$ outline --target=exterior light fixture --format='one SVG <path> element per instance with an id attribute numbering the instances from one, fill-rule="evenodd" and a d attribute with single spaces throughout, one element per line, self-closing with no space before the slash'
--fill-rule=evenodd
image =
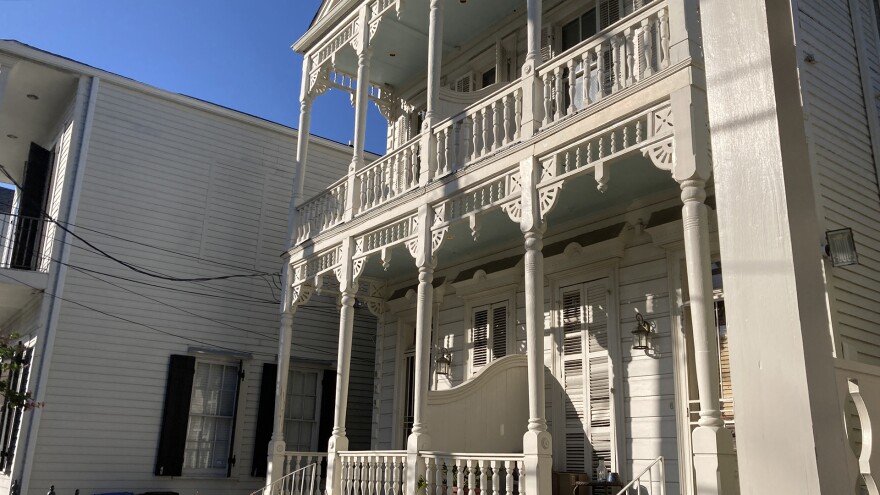
<path id="1" fill-rule="evenodd" d="M 27 94 L 26 97 L 31 100 L 35 100 L 33 101 L 39 100 L 39 96 L 34 94 Z"/>
<path id="2" fill-rule="evenodd" d="M 653 322 L 644 320 L 643 316 L 638 312 L 636 317 L 637 321 L 637 327 L 632 331 L 633 337 L 633 344 L 632 349 L 637 350 L 643 350 L 648 351 L 650 348 L 650 344 L 651 338 L 655 324 Z"/>
<path id="3" fill-rule="evenodd" d="M 845 228 L 826 232 L 826 239 L 825 254 L 831 258 L 832 266 L 837 267 L 858 264 L 858 258 L 851 228 Z"/>
<path id="4" fill-rule="evenodd" d="M 451 372 L 452 356 L 450 351 L 445 348 L 441 348 L 435 362 L 435 370 L 438 375 L 449 376 Z"/>

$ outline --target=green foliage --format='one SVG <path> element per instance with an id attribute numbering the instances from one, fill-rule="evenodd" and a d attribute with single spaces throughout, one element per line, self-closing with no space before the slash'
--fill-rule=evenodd
<path id="1" fill-rule="evenodd" d="M 21 341 L 17 341 L 18 335 L 13 334 L 6 336 L 0 336 L 0 394 L 5 399 L 6 407 L 11 408 L 22 407 L 26 410 L 42 407 L 43 403 L 34 401 L 28 391 L 20 392 L 18 380 L 14 379 L 22 375 L 23 369 L 31 364 L 24 362 L 25 348 Z"/>

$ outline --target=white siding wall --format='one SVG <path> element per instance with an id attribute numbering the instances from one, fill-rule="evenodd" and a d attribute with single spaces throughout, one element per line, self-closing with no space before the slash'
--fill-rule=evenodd
<path id="1" fill-rule="evenodd" d="M 879 189 L 860 71 L 866 71 L 875 87 L 880 87 L 877 42 L 868 0 L 845 1 L 799 0 L 800 42 L 803 54 L 810 53 L 814 55 L 816 63 L 802 65 L 802 84 L 815 163 L 821 207 L 820 216 L 827 230 L 849 227 L 854 231 L 860 264 L 848 267 L 829 268 L 828 276 L 833 318 L 840 341 L 837 345 L 845 357 L 880 365 L 880 335 L 876 323 L 880 315 L 880 195 Z M 858 9 L 852 16 L 863 22 L 865 54 L 869 63 L 869 67 L 860 67 L 857 49 L 857 35 L 851 22 L 850 3 Z M 877 106 L 877 102 L 869 100 L 869 104 Z"/>
<path id="2" fill-rule="evenodd" d="M 666 252 L 654 246 L 646 234 L 628 244 L 617 270 L 617 287 L 609 287 L 619 305 L 616 312 L 619 318 L 617 329 L 622 360 L 614 363 L 617 372 L 622 373 L 623 393 L 623 411 L 617 411 L 618 428 L 623 428 L 624 445 L 618 446 L 625 464 L 621 475 L 627 479 L 661 454 L 665 457 L 668 494 L 678 493 L 678 447 L 676 433 L 676 412 L 668 278 Z M 399 428 L 399 419 L 394 415 L 402 396 L 396 363 L 402 350 L 399 342 L 397 317 L 392 313 L 385 316 L 385 334 L 381 367 L 378 428 L 378 449 L 401 448 L 399 439 L 392 443 L 393 432 Z M 469 318 L 465 310 L 465 296 L 445 295 L 439 311 L 438 344 L 451 350 L 453 365 L 451 379 L 440 378 L 439 389 L 457 385 L 464 381 L 467 370 L 466 330 Z M 656 323 L 658 333 L 653 340 L 658 354 L 649 357 L 642 351 L 631 351 L 631 331 L 635 326 L 635 309 Z M 522 267 L 515 267 L 514 279 L 519 281 L 516 291 L 516 317 L 510 328 L 515 331 L 515 347 L 518 352 L 525 352 L 525 296 L 522 279 Z M 555 298 L 551 284 L 545 287 L 545 364 L 551 368 L 556 347 L 553 341 Z M 584 265 L 580 268 L 565 267 L 566 279 L 577 277 L 578 270 L 582 270 L 584 281 L 613 275 L 614 269 Z M 553 408 L 554 378 L 547 376 L 547 420 L 553 420 Z M 486 292 L 494 287 L 486 282 L 474 296 L 484 302 Z M 549 280 L 559 275 L 548 260 L 545 274 Z M 437 277 L 451 274 L 439 271 Z"/>
<path id="3" fill-rule="evenodd" d="M 279 291 L 270 281 L 256 278 L 194 283 L 164 281 L 138 274 L 74 241 L 58 329 L 30 485 L 30 494 L 44 493 L 53 483 L 57 493 L 165 490 L 181 492 L 243 493 L 260 486 L 263 480 L 249 477 L 262 362 L 276 359 Z M 280 255 L 284 250 L 296 141 L 294 132 L 270 125 L 263 126 L 200 110 L 104 81 L 99 92 L 77 221 L 78 233 L 110 254 L 147 270 L 184 278 L 239 273 L 281 271 Z M 175 479 L 153 476 L 169 355 L 216 346 L 253 354 L 243 365 L 247 375 L 241 386 L 235 450 L 237 461 L 231 480 Z M 347 147 L 312 142 L 307 195 L 343 175 L 351 156 Z M 336 327 L 333 311 L 318 313 L 302 310 L 296 320 L 298 340 Z M 330 362 L 335 360 L 335 334 L 333 330 L 312 355 Z M 371 339 L 358 334 L 355 354 L 372 357 Z M 152 286 L 125 281 L 111 276 L 149 282 Z M 370 369 L 352 380 L 370 380 Z"/>

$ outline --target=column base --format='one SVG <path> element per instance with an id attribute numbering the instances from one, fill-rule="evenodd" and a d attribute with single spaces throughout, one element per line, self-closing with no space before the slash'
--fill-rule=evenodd
<path id="1" fill-rule="evenodd" d="M 420 480 L 421 474 L 425 472 L 425 460 L 419 456 L 419 451 L 429 450 L 430 438 L 427 433 L 419 433 L 413 432 L 408 436 L 407 443 L 407 461 L 405 477 L 407 490 L 406 495 L 415 495 L 419 493 Z"/>
<path id="2" fill-rule="evenodd" d="M 693 458 L 695 477 L 695 492 L 700 495 L 734 495 L 739 494 L 739 483 L 737 473 L 737 461 L 734 453 L 732 435 L 730 431 L 722 426 L 699 426 L 692 432 Z"/>
<path id="3" fill-rule="evenodd" d="M 348 438 L 343 434 L 332 434 L 328 444 L 327 471 L 327 476 L 326 491 L 327 495 L 334 495 L 341 494 L 341 484 L 342 470 L 339 461 L 338 452 L 348 450 L 349 446 Z"/>
<path id="4" fill-rule="evenodd" d="M 266 477 L 266 485 L 267 487 L 285 475 L 285 461 L 286 443 L 282 440 L 276 440 L 270 442 L 267 454 L 268 458 Z M 267 492 L 265 495 L 269 495 Z"/>
<path id="5" fill-rule="evenodd" d="M 523 445 L 525 476 L 525 493 L 534 494 L 548 494 L 552 492 L 552 440 L 550 432 L 530 430 L 525 433 L 523 439 Z"/>

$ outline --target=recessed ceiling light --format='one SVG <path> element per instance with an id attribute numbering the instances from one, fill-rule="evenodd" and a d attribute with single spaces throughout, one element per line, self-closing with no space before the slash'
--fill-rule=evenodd
<path id="1" fill-rule="evenodd" d="M 7 134 L 7 137 L 11 139 L 18 139 L 18 136 L 17 136 L 13 134 Z"/>
<path id="2" fill-rule="evenodd" d="M 39 98 L 40 97 L 34 94 L 27 94 L 26 97 L 31 100 L 38 100 Z"/>

